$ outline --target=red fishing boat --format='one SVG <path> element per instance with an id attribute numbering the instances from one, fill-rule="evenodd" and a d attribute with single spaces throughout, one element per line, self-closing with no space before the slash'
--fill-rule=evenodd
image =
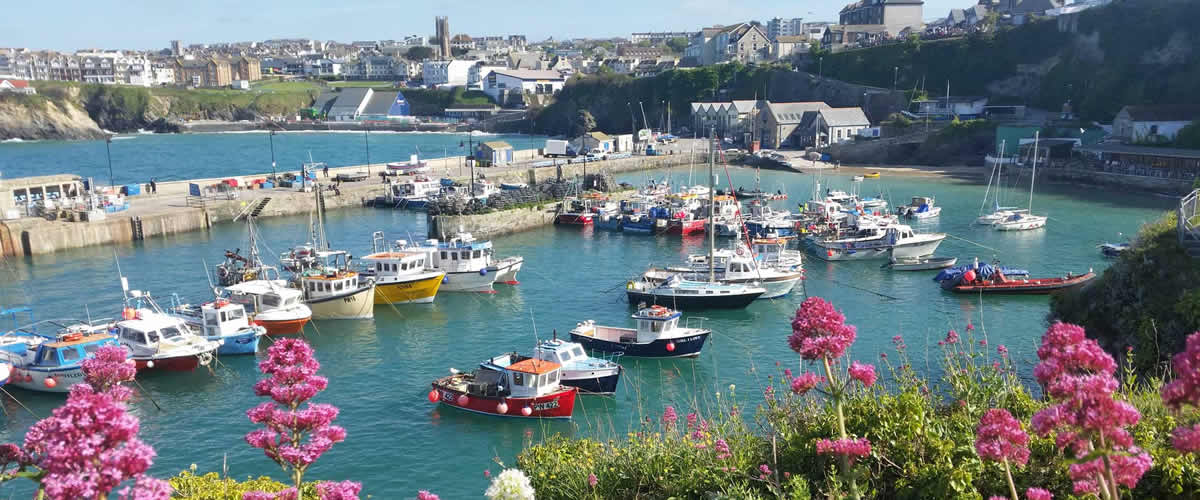
<path id="1" fill-rule="evenodd" d="M 480 364 L 480 368 L 469 373 L 456 373 L 433 382 L 428 398 L 432 402 L 472 412 L 501 416 L 525 418 L 568 418 L 572 416 L 578 388 L 560 384 L 561 365 L 555 362 L 531 358 L 514 353 L 510 353 L 492 358 Z"/>
<path id="2" fill-rule="evenodd" d="M 707 218 L 696 218 L 690 213 L 681 213 L 676 214 L 668 223 L 666 234 L 677 234 L 685 236 L 690 234 L 703 233 L 707 224 Z"/>
<path id="3" fill-rule="evenodd" d="M 961 280 L 956 285 L 949 281 L 942 281 L 943 288 L 958 293 L 987 293 L 1010 294 L 1047 294 L 1060 290 L 1080 286 L 1095 278 L 1095 274 L 1090 269 L 1087 273 L 1080 275 L 1073 275 L 1069 273 L 1064 277 L 1044 278 L 1007 278 L 998 273 L 994 274 L 988 279 Z"/>

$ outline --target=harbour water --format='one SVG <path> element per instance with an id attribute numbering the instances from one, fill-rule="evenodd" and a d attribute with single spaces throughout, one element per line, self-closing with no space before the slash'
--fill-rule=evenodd
<path id="1" fill-rule="evenodd" d="M 705 250 L 707 239 L 636 236 L 574 228 L 548 227 L 494 239 L 498 255 L 523 254 L 526 263 L 516 286 L 499 286 L 496 294 L 440 294 L 432 305 L 378 306 L 374 321 L 317 321 L 307 328 L 306 337 L 314 346 L 330 387 L 315 400 L 337 405 L 349 437 L 320 459 L 306 477 L 315 480 L 357 480 L 376 498 L 410 497 L 427 488 L 446 498 L 475 498 L 486 488 L 485 469 L 498 472 L 494 457 L 511 466 L 525 442 L 554 434 L 620 438 L 645 416 L 657 416 L 668 403 L 683 412 L 710 407 L 718 392 L 754 407 L 778 361 L 796 369 L 799 358 L 786 347 L 790 316 L 805 295 L 799 290 L 785 298 L 756 302 L 744 310 L 697 313 L 715 333 L 700 357 L 694 360 L 622 361 L 627 370 L 615 397 L 583 397 L 571 422 L 541 422 L 483 416 L 432 405 L 425 398 L 430 382 L 451 368 L 470 369 L 485 358 L 512 350 L 530 352 L 536 339 L 565 333 L 579 321 L 593 318 L 598 324 L 631 326 L 623 291 L 626 280 L 653 264 L 668 264 Z M 1171 199 L 1057 186 L 1039 186 L 1034 210 L 1052 217 L 1046 229 L 1022 233 L 1002 233 L 973 225 L 985 187 L 939 179 L 886 177 L 865 182 L 864 195 L 880 186 L 896 205 L 915 195 L 936 195 L 941 217 L 914 225 L 919 230 L 951 233 L 937 254 L 1002 262 L 1043 276 L 1103 270 L 1108 264 L 1095 245 L 1132 234 L 1171 207 Z M 903 273 L 880 270 L 880 261 L 830 263 L 808 258 L 806 293 L 830 299 L 859 330 L 850 358 L 873 362 L 890 349 L 892 335 L 904 335 L 920 371 L 937 364 L 923 356 L 948 330 L 972 321 L 993 345 L 1006 343 L 1024 373 L 1029 373 L 1036 340 L 1045 328 L 1047 297 L 977 297 L 944 293 L 926 272 Z M 245 227 L 225 223 L 208 232 L 187 233 L 116 248 L 88 248 L 5 262 L 0 305 L 34 305 L 39 318 L 114 316 L 121 296 L 115 260 L 134 288 L 199 300 L 206 294 L 205 266 L 216 264 L 223 250 L 245 247 Z M 250 388 L 257 377 L 254 357 L 223 357 L 213 371 L 142 377 L 146 395 L 138 395 L 131 406 L 142 422 L 141 436 L 159 452 L 152 473 L 164 478 L 197 463 L 199 472 L 220 471 L 224 459 L 234 477 L 265 474 L 285 478 L 275 465 L 241 439 L 253 427 L 243 413 L 261 401 Z M 384 230 L 390 239 L 425 235 L 424 214 L 355 208 L 330 212 L 327 223 L 330 243 L 362 256 L 369 250 L 371 231 Z M 262 253 L 273 256 L 304 240 L 308 217 L 279 217 L 258 222 Z M 792 199 L 772 204 L 792 209 L 809 195 L 814 175 L 763 171 L 763 190 L 786 189 Z M 228 168 L 230 157 L 265 154 L 265 136 L 220 137 L 220 161 L 204 160 L 190 165 Z M 19 441 L 35 419 L 5 396 L 0 442 Z M 63 397 L 8 389 L 40 416 L 48 414 Z M 358 161 L 353 140 L 329 147 L 324 159 L 345 148 L 346 161 Z M 752 187 L 753 170 L 733 168 L 734 185 Z M 834 188 L 849 188 L 849 176 L 825 175 L 822 183 Z M 626 175 L 622 179 L 637 184 L 658 172 Z M 688 168 L 673 169 L 675 183 L 688 182 Z M 1017 186 L 1011 205 L 1027 201 Z"/>
<path id="2" fill-rule="evenodd" d="M 306 131 L 277 133 L 272 140 L 266 131 L 189 134 L 129 134 L 116 136 L 110 145 L 114 179 L 116 184 L 147 183 L 152 177 L 161 182 L 166 181 L 269 173 L 271 169 L 271 141 L 273 141 L 277 170 L 297 172 L 302 164 L 311 160 L 325 163 L 332 167 L 367 164 L 369 151 L 370 163 L 382 167 L 388 161 L 407 161 L 412 154 L 420 154 L 423 159 L 466 155 L 471 141 L 505 141 L 518 150 L 543 148 L 545 138 L 540 136 L 505 134 L 478 134 L 469 139 L 466 133 L 373 132 L 352 131 L 334 132 Z M 104 141 L 35 141 L 0 143 L 0 176 L 7 178 L 66 173 L 95 178 L 99 182 L 107 183 L 109 174 Z"/>

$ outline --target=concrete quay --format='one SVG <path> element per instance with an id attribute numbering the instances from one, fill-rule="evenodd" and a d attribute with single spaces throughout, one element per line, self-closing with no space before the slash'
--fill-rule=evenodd
<path id="1" fill-rule="evenodd" d="M 0 257 L 17 257 L 42 255 L 75 248 L 127 243 L 185 232 L 207 230 L 214 225 L 231 221 L 243 211 L 259 209 L 258 217 L 310 214 L 315 206 L 315 194 L 288 188 L 235 190 L 236 197 L 205 198 L 199 199 L 188 196 L 188 184 L 195 183 L 204 186 L 220 183 L 224 177 L 159 183 L 157 193 L 131 196 L 129 210 L 108 214 L 104 220 L 75 222 L 30 217 L 0 222 Z M 521 150 L 514 153 L 516 164 L 500 167 L 477 167 L 475 171 L 493 182 L 510 182 L 533 183 L 560 175 L 568 179 L 585 171 L 617 173 L 664 168 L 688 163 L 689 154 L 674 154 L 532 168 L 530 164 L 543 161 L 536 150 Z M 327 191 L 325 195 L 326 210 L 361 205 L 383 194 L 385 186 L 376 175 L 386 167 L 384 163 L 369 165 L 370 176 L 367 181 L 342 183 L 336 193 Z M 461 182 L 469 181 L 470 173 L 462 156 L 429 160 L 431 176 L 448 177 Z M 317 171 L 319 184 L 328 184 L 339 173 L 367 172 L 368 165 L 329 168 L 329 179 Z M 535 225 L 533 216 L 521 216 L 530 223 L 519 226 L 518 230 L 553 222 L 553 215 L 540 218 Z M 270 174 L 236 176 L 242 185 Z M 480 227 L 482 234 L 483 223 L 468 223 L 465 218 L 460 224 Z M 705 160 L 698 152 L 696 162 Z"/>

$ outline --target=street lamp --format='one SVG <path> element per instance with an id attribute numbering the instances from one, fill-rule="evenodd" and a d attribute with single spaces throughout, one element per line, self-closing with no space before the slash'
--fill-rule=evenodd
<path id="1" fill-rule="evenodd" d="M 272 186 L 277 181 L 276 176 L 276 162 L 274 150 L 273 145 L 273 138 L 276 133 L 273 129 L 269 131 L 269 136 L 271 156 L 272 179 Z"/>
<path id="2" fill-rule="evenodd" d="M 370 168 L 369 145 L 369 126 L 364 125 L 364 145 L 366 157 L 367 165 L 367 175 L 370 176 Z"/>
<path id="3" fill-rule="evenodd" d="M 107 135 L 105 139 L 106 147 L 106 154 L 109 172 L 110 174 L 110 187 L 115 187 L 115 183 L 113 179 L 113 173 L 111 157 L 111 153 L 110 146 L 112 142 L 112 135 Z"/>

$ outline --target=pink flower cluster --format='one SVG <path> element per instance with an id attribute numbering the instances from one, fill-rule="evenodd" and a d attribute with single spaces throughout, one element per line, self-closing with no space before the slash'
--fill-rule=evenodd
<path id="1" fill-rule="evenodd" d="M 870 364 L 866 364 L 855 361 L 850 364 L 848 369 L 848 373 L 850 377 L 862 383 L 864 387 L 871 387 L 876 381 L 877 377 L 874 366 Z"/>
<path id="2" fill-rule="evenodd" d="M 1161 393 L 1164 404 L 1178 411 L 1186 406 L 1200 408 L 1200 331 L 1190 335 L 1186 340 L 1185 350 L 1173 356 L 1173 363 L 1176 379 L 1165 385 Z M 1173 433 L 1173 446 L 1179 451 L 1185 453 L 1193 453 L 1200 452 L 1200 424 L 1191 427 L 1181 426 L 1175 429 Z"/>
<path id="3" fill-rule="evenodd" d="M 845 317 L 828 302 L 818 297 L 810 297 L 804 301 L 796 312 L 792 324 L 793 333 L 788 339 L 789 347 L 807 360 L 832 359 L 841 357 L 849 346 L 856 340 L 856 330 L 854 326 L 845 324 Z"/>
<path id="4" fill-rule="evenodd" d="M 327 386 L 326 378 L 315 375 L 320 366 L 313 356 L 312 347 L 298 339 L 283 339 L 275 342 L 269 349 L 267 358 L 260 363 L 260 371 L 271 376 L 255 384 L 255 393 L 260 396 L 270 396 L 275 402 L 265 402 L 246 412 L 251 422 L 265 426 L 246 434 L 245 439 L 251 446 L 262 449 L 266 456 L 283 467 L 303 471 L 336 443 L 344 440 L 347 434 L 342 427 L 331 425 L 338 415 L 338 409 L 332 405 L 307 403 L 304 409 L 298 407 Z M 348 491 L 344 485 L 353 483 L 321 483 L 339 486 L 337 492 Z M 308 440 L 303 442 L 307 434 Z"/>
<path id="5" fill-rule="evenodd" d="M 1027 489 L 1025 495 L 1027 500 L 1053 500 L 1053 494 L 1046 490 L 1041 488 L 1032 487 Z"/>
<path id="6" fill-rule="evenodd" d="M 953 330 L 949 330 L 943 342 L 946 344 L 955 344 L 959 342 L 960 338 L 957 332 Z"/>
<path id="7" fill-rule="evenodd" d="M 1028 447 L 1029 437 L 1021 428 L 1020 422 L 1005 409 L 991 409 L 984 414 L 976 431 L 975 449 L 981 458 L 999 462 L 1005 460 L 1022 466 L 1026 464 L 1030 455 L 1030 451 Z"/>
<path id="8" fill-rule="evenodd" d="M 1086 338 L 1084 330 L 1079 326 L 1058 322 L 1048 329 L 1037 352 L 1040 362 L 1033 371 L 1038 381 L 1046 387 L 1046 392 L 1056 403 L 1038 412 L 1030 421 L 1034 430 L 1044 436 L 1055 432 L 1057 446 L 1064 450 L 1070 447 L 1078 458 L 1082 459 L 1096 451 L 1098 446 L 1104 446 L 1103 451 L 1124 452 L 1109 457 L 1113 476 L 1119 484 L 1132 488 L 1151 465 L 1150 456 L 1134 446 L 1132 436 L 1125 428 L 1137 424 L 1140 414 L 1135 407 L 1113 397 L 1118 385 L 1113 375 L 1116 367 L 1114 360 L 1093 340 Z M 1096 492 L 1105 468 L 1103 457 L 1073 465 L 1069 469 L 1077 494 Z"/>
<path id="9" fill-rule="evenodd" d="M 437 495 L 425 490 L 420 490 L 417 496 L 417 500 L 440 500 L 438 495 Z"/>
<path id="10" fill-rule="evenodd" d="M 107 392 L 121 383 L 133 380 L 136 373 L 136 369 L 132 360 L 127 360 L 127 354 L 124 348 L 114 345 L 109 345 L 98 348 L 93 357 L 84 360 L 81 364 L 81 368 L 84 374 L 84 381 L 98 392 Z M 123 400 L 127 398 L 127 394 L 117 394 L 117 396 L 126 396 Z"/>
<path id="11" fill-rule="evenodd" d="M 818 454 L 833 454 L 847 457 L 851 464 L 858 459 L 869 457 L 871 450 L 870 441 L 865 438 L 854 439 L 852 438 L 845 438 L 836 440 L 822 439 L 818 440 L 816 446 Z"/>
<path id="12" fill-rule="evenodd" d="M 593 473 L 589 473 L 589 475 L 587 479 L 588 483 L 591 488 L 595 488 L 598 484 L 598 480 L 597 476 Z"/>
<path id="13" fill-rule="evenodd" d="M 724 439 L 718 438 L 714 444 L 714 451 L 718 452 L 717 459 L 724 459 L 728 458 L 732 456 L 730 449 L 728 445 Z"/>
<path id="14" fill-rule="evenodd" d="M 163 482 L 144 476 L 156 456 L 153 448 L 138 439 L 139 423 L 137 418 L 127 413 L 123 404 L 113 395 L 95 391 L 89 384 L 79 384 L 73 387 L 66 403 L 53 411 L 51 416 L 34 424 L 26 434 L 21 460 L 42 470 L 45 474 L 40 483 L 50 499 L 92 498 L 109 493 L 123 481 L 136 479 L 135 493 L 139 499 L 165 499 L 170 497 L 170 488 Z M 14 451 L 7 447 L 7 455 Z"/>
<path id="15" fill-rule="evenodd" d="M 361 484 L 353 481 L 342 481 L 340 482 L 322 482 L 317 485 L 317 489 L 318 495 L 321 500 L 358 500 L 358 495 L 361 490 Z M 437 500 L 436 494 L 430 500 Z"/>
<path id="16" fill-rule="evenodd" d="M 1173 432 L 1172 437 L 1172 444 L 1175 449 L 1183 453 L 1193 453 L 1200 452 L 1200 423 L 1190 427 L 1186 426 L 1177 427 Z"/>
<path id="17" fill-rule="evenodd" d="M 820 383 L 826 379 L 811 372 L 807 372 L 792 379 L 790 383 L 792 392 L 799 395 L 804 394 L 816 387 Z"/>
<path id="18" fill-rule="evenodd" d="M 665 407 L 665 408 L 661 418 L 662 423 L 669 429 L 674 427 L 678 421 L 678 417 L 676 411 L 673 406 L 669 405 Z"/>

